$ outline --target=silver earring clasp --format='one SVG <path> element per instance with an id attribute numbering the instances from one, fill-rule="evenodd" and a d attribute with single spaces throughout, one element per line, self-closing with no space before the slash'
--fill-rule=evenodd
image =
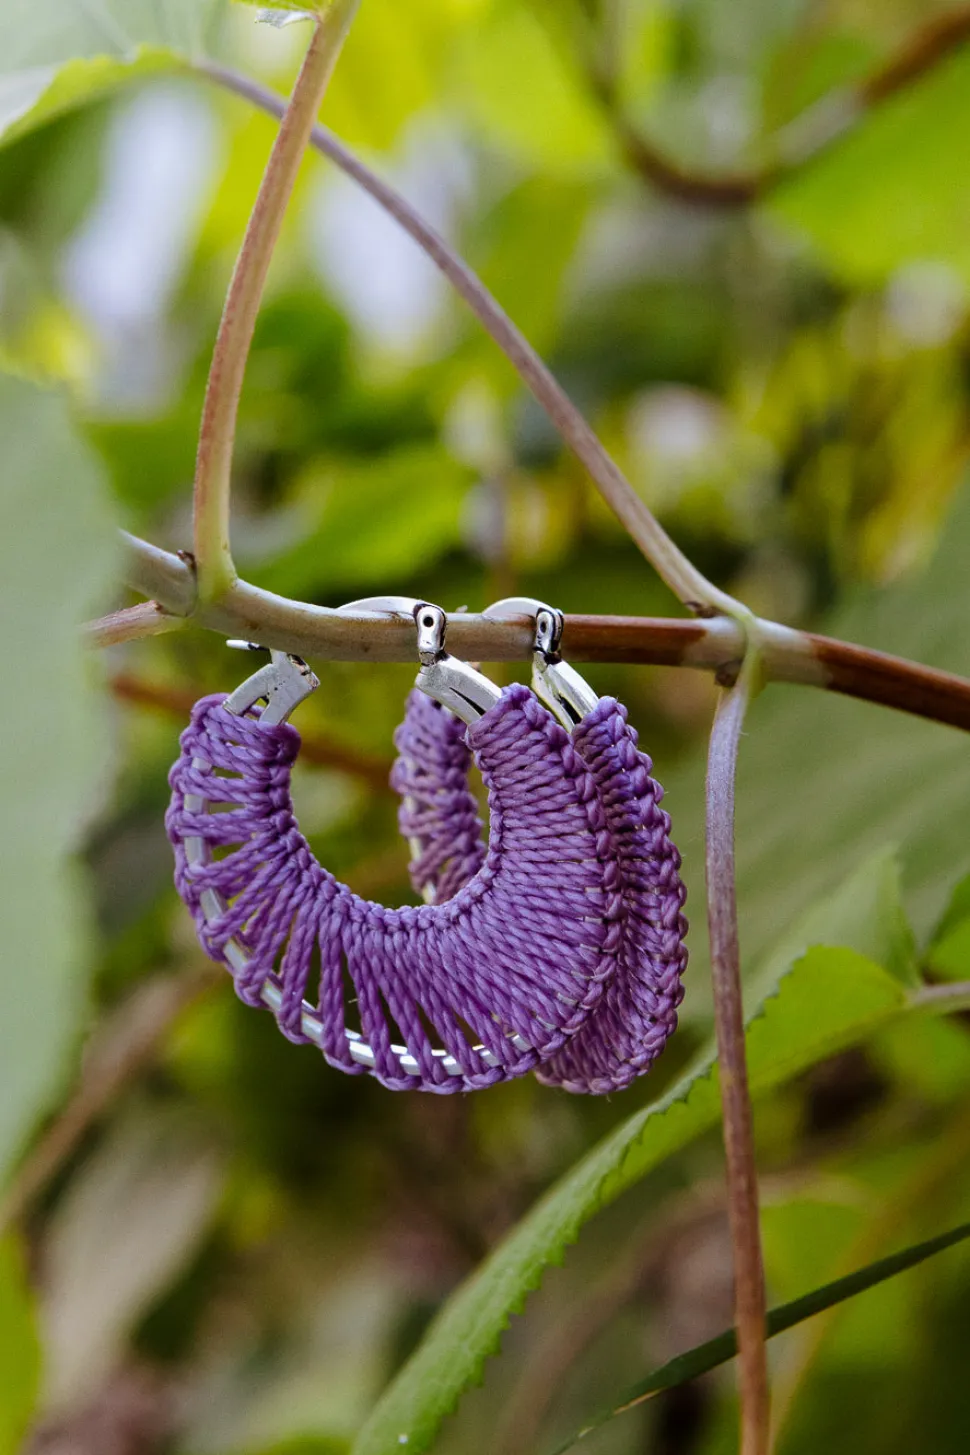
<path id="1" fill-rule="evenodd" d="M 447 617 L 441 608 L 430 603 L 400 596 L 379 596 L 357 600 L 339 608 L 341 615 L 374 614 L 412 617 L 416 627 L 418 655 L 421 666 L 415 685 L 470 726 L 479 720 L 500 700 L 500 689 L 471 665 L 452 656 L 445 649 Z"/>
<path id="2" fill-rule="evenodd" d="M 530 596 L 504 598 L 486 608 L 482 616 L 496 620 L 506 620 L 525 615 L 531 617 L 534 623 L 533 664 L 533 690 L 565 728 L 569 731 L 591 713 L 599 701 L 599 697 L 581 675 L 569 664 L 562 660 L 560 648 L 564 627 L 564 613 Z"/>
<path id="3" fill-rule="evenodd" d="M 225 700 L 226 710 L 242 716 L 263 698 L 266 703 L 260 720 L 267 725 L 274 725 L 284 722 L 298 705 L 319 686 L 319 680 L 301 657 L 273 649 L 265 649 L 248 641 L 228 640 L 228 646 L 249 651 L 269 650 L 269 661 L 237 687 Z"/>

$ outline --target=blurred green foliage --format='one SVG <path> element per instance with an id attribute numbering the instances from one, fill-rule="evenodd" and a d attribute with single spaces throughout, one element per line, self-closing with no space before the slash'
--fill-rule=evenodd
<path id="1" fill-rule="evenodd" d="M 40 1370 L 40 1344 L 36 1326 L 33 1300 L 27 1277 L 22 1250 L 11 1235 L 0 1241 L 0 1347 L 4 1359 L 3 1396 L 0 1400 L 0 1450 L 5 1455 L 15 1455 L 31 1419 L 38 1390 Z"/>
<path id="2" fill-rule="evenodd" d="M 648 1081 L 613 1101 L 571 1099 L 525 1080 L 467 1100 L 399 1097 L 332 1071 L 215 982 L 136 1056 L 130 998 L 189 981 L 202 958 L 173 890 L 162 817 L 186 699 L 233 685 L 242 670 L 217 637 L 188 630 L 82 660 L 73 635 L 79 617 L 118 605 L 111 518 L 170 548 L 188 547 L 195 442 L 212 338 L 274 127 L 186 64 L 211 55 L 287 89 L 307 33 L 301 23 L 274 29 L 228 0 L 7 0 L 0 26 L 0 545 L 8 670 L 2 787 L 3 1018 L 0 1022 L 0 1154 L 12 1176 L 79 1114 L 84 1130 L 55 1160 L 24 1221 L 39 1312 L 30 1311 L 16 1258 L 0 1267 L 0 1445 L 30 1412 L 34 1317 L 42 1329 L 41 1434 L 77 1451 L 174 1449 L 187 1455 L 314 1455 L 351 1448 L 527 1455 L 549 1449 L 651 1368 L 730 1322 L 730 1281 L 708 1037 L 701 831 L 703 745 L 714 689 L 700 673 L 597 665 L 590 681 L 625 700 L 665 783 L 690 892 L 692 958 L 682 1028 Z M 969 49 L 953 48 L 747 207 L 704 206 L 664 194 L 637 170 L 630 128 L 690 178 L 759 174 L 793 151 L 808 108 L 841 98 L 954 8 L 906 0 L 770 5 L 763 0 L 364 0 L 323 117 L 452 237 L 545 356 L 643 495 L 698 564 L 760 612 L 968 673 L 970 514 L 960 491 L 968 455 Z M 751 1032 L 770 1295 L 778 1303 L 968 1216 L 970 1045 L 963 1016 L 933 1021 L 902 1009 L 913 981 L 970 977 L 966 743 L 955 731 L 799 688 L 772 688 L 753 711 L 741 759 L 737 861 L 750 1001 L 766 1005 Z M 237 444 L 232 539 L 241 570 L 259 585 L 327 605 L 381 590 L 473 607 L 520 589 L 583 612 L 658 614 L 676 610 L 489 339 L 371 204 L 317 159 L 304 168 L 250 357 Z M 781 1454 L 965 1450 L 970 1259 L 960 1249 L 775 1342 Z M 320 761 L 297 774 L 297 807 L 316 853 L 360 892 L 391 902 L 409 898 L 393 799 L 380 782 L 412 669 L 314 662 L 323 685 L 299 716 Z M 669 1394 L 589 1438 L 591 1454 L 713 1455 L 733 1448 L 735 1412 L 728 1371 Z M 95 1115 L 84 1112 L 91 1086 L 125 1055 L 134 1062 Z"/>

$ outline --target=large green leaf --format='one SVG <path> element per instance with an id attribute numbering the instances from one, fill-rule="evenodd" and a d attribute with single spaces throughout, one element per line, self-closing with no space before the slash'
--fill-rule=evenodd
<path id="1" fill-rule="evenodd" d="M 262 587 L 302 597 L 369 584 L 391 590 L 419 590 L 414 573 L 460 543 L 463 499 L 470 473 L 439 448 L 407 447 L 371 461 L 312 465 L 295 491 L 302 505 L 298 541 L 291 549 L 275 553 L 272 565 L 251 573 Z M 244 546 L 238 553 L 241 566 L 248 562 Z"/>
<path id="2" fill-rule="evenodd" d="M 210 53 L 229 0 L 5 0 L 0 17 L 0 141 L 8 141 L 58 114 L 101 95 L 141 73 L 170 69 Z"/>
<path id="3" fill-rule="evenodd" d="M 946 262 L 970 280 L 970 193 L 962 181 L 970 138 L 970 47 L 965 47 L 948 61 L 933 68 L 923 79 L 877 107 L 866 121 L 777 190 L 768 205 L 769 213 L 808 236 L 825 259 L 845 277 L 857 283 L 879 282 L 905 262 L 927 259 Z"/>
<path id="4" fill-rule="evenodd" d="M 87 930 L 76 876 L 65 867 L 65 855 L 75 846 L 80 826 L 93 807 L 106 766 L 106 726 L 94 689 L 94 663 L 83 660 L 77 625 L 96 605 L 112 573 L 116 545 L 101 469 L 71 429 L 63 399 L 0 375 L 0 615 L 4 624 L 3 754 L 0 758 L 0 941 L 4 949 L 0 980 L 0 1176 L 50 1093 L 83 1004 Z"/>
<path id="5" fill-rule="evenodd" d="M 15 1239 L 8 1237 L 0 1241 L 0 1358 L 2 1365 L 0 1376 L 0 1455 L 14 1455 L 21 1447 L 21 1440 L 33 1410 L 40 1377 L 40 1349 L 31 1295 L 27 1282 L 23 1256 Z"/>
<path id="6" fill-rule="evenodd" d="M 558 1262 L 585 1222 L 658 1164 L 718 1122 L 720 1101 L 715 1065 L 708 1056 L 656 1103 L 635 1114 L 588 1154 L 543 1199 L 452 1298 L 435 1321 L 425 1339 L 384 1396 L 354 1444 L 354 1455 L 390 1455 L 404 1443 L 411 1452 L 427 1451 L 443 1418 L 451 1411 L 464 1388 L 479 1378 L 485 1361 L 496 1350 L 511 1313 L 518 1312 L 549 1266 Z M 899 981 L 868 959 L 849 949 L 813 949 L 789 972 L 750 1025 L 747 1041 L 752 1092 L 762 1093 L 894 1018 L 906 1005 L 905 991 Z"/>

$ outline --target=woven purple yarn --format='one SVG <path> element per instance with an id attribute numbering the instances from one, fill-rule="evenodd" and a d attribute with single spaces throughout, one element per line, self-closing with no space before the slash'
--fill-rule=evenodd
<path id="1" fill-rule="evenodd" d="M 409 873 L 413 888 L 437 904 L 449 899 L 480 870 L 486 855 L 483 826 L 468 779 L 472 756 L 466 740 L 466 725 L 416 688 L 407 699 L 405 718 L 393 737 L 399 753 L 391 772 L 391 785 L 400 796 L 399 825 L 402 834 L 412 845 Z"/>
<path id="2" fill-rule="evenodd" d="M 540 1081 L 576 1092 L 605 1093 L 623 1088 L 650 1068 L 676 1026 L 687 954 L 683 939 L 688 926 L 682 912 L 686 892 L 679 875 L 680 857 L 670 838 L 670 816 L 659 807 L 664 792 L 651 776 L 651 758 L 641 752 L 623 706 L 606 697 L 572 733 L 573 744 L 593 775 L 620 865 L 624 907 L 624 930 L 616 974 L 582 1028 L 535 1071 Z M 411 865 L 412 883 L 440 903 L 475 872 L 485 853 L 475 799 L 466 780 L 470 761 L 463 724 L 417 690 L 408 699 L 405 718 L 394 737 L 401 756 L 392 773 L 392 784 L 403 797 L 399 820 L 402 833 L 422 849 Z"/>
<path id="3" fill-rule="evenodd" d="M 359 1013 L 359 1033 L 375 1053 L 374 1076 L 391 1089 L 419 1089 L 445 1093 L 484 1087 L 524 1073 L 556 1054 L 583 1025 L 615 972 L 625 898 L 618 855 L 592 775 L 568 736 L 527 688 L 513 685 L 466 736 L 489 791 L 490 837 L 475 874 L 445 903 L 392 909 L 362 900 L 318 864 L 296 824 L 290 794 L 290 771 L 301 741 L 295 728 L 233 715 L 216 696 L 197 703 L 170 778 L 173 795 L 165 823 L 176 854 L 176 885 L 209 955 L 225 963 L 230 939 L 243 948 L 249 961 L 233 978 L 244 1001 L 259 1005 L 266 980 L 282 995 L 277 1021 L 291 1040 L 306 1041 L 301 1023 L 304 999 L 312 999 L 323 1027 L 322 1050 L 330 1063 L 356 1075 L 364 1070 L 349 1053 L 345 972 Z M 227 908 L 214 922 L 207 920 L 201 901 L 206 890 L 216 890 Z M 405 1074 L 391 1042 L 401 1040 L 419 1064 L 420 1074 Z M 201 838 L 208 862 L 189 864 L 184 842 Z M 451 1074 L 441 1065 L 441 1047 L 460 1065 L 461 1075 Z M 205 800 L 200 813 L 186 807 L 187 796 Z M 488 1066 L 466 1032 L 498 1063 Z M 452 860 L 466 872 L 472 860 Z M 309 986 L 320 975 L 314 999 Z"/>

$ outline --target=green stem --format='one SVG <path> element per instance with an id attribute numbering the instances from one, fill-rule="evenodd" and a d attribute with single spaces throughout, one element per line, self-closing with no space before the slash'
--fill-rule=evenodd
<path id="1" fill-rule="evenodd" d="M 589 473 L 602 496 L 651 565 L 679 599 L 700 616 L 721 613 L 737 620 L 746 631 L 753 619 L 747 608 L 707 579 L 670 538 L 539 355 L 473 270 L 395 189 L 381 179 L 324 127 L 314 127 L 310 143 L 351 177 L 413 238 L 473 311 L 546 412 L 549 419 Z M 204 63 L 198 68 L 212 79 L 274 115 L 282 114 L 283 100 L 259 83 L 215 63 Z"/>
<path id="2" fill-rule="evenodd" d="M 245 370 L 269 266 L 295 180 L 336 61 L 360 0 L 333 0 L 314 27 L 314 33 L 269 158 L 228 291 L 213 354 L 200 430 L 194 490 L 194 544 L 200 599 L 209 603 L 221 599 L 237 579 L 229 541 L 231 473 L 236 424 Z"/>

